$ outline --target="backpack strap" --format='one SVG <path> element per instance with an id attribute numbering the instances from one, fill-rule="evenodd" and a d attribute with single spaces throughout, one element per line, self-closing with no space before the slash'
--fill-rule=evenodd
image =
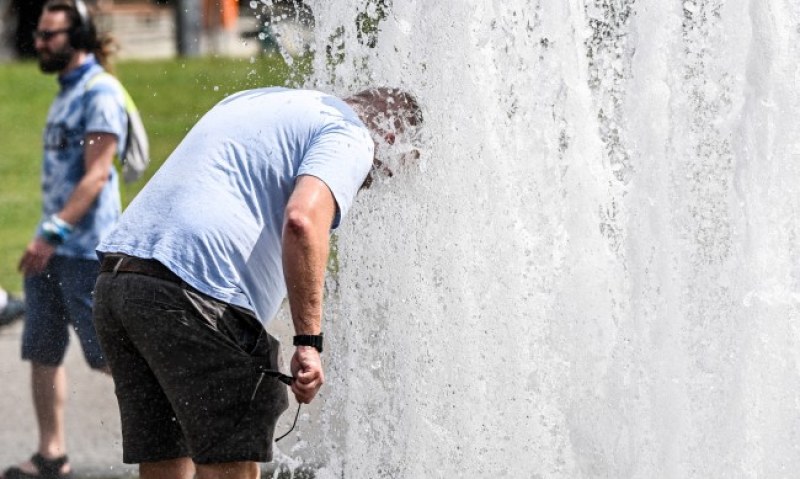
<path id="1" fill-rule="evenodd" d="M 93 76 L 86 82 L 84 92 L 88 91 L 99 82 L 102 80 L 107 80 L 115 84 L 123 94 L 125 105 L 125 109 L 129 114 L 132 112 L 137 112 L 138 110 L 131 96 L 118 79 L 106 71 L 101 71 Z"/>
<path id="2" fill-rule="evenodd" d="M 131 96 L 118 79 L 104 70 L 89 78 L 85 85 L 85 92 L 93 88 L 98 82 L 105 81 L 116 86 L 123 93 L 124 107 L 128 121 L 128 128 L 126 141 L 121 155 L 116 155 L 122 168 L 122 176 L 127 184 L 140 179 L 150 162 L 148 137 L 141 116 Z"/>

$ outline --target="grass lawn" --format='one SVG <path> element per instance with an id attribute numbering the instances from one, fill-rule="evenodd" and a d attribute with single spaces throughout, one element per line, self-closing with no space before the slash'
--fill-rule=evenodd
<path id="1" fill-rule="evenodd" d="M 263 86 L 284 85 L 288 78 L 300 78 L 302 74 L 291 71 L 279 56 L 268 56 L 254 60 L 210 58 L 139 62 L 122 62 L 117 65 L 117 74 L 136 102 L 142 114 L 149 136 L 153 163 L 148 173 L 152 175 L 199 117 L 218 101 L 236 91 Z M 41 136 L 48 108 L 58 90 L 55 76 L 40 73 L 35 62 L 0 64 L 0 180 L 0 286 L 12 291 L 21 291 L 22 279 L 16 269 L 20 256 L 31 237 L 40 216 L 41 196 L 39 184 L 41 163 Z M 123 205 L 127 205 L 145 183 L 144 179 L 134 184 L 122 186 Z"/>

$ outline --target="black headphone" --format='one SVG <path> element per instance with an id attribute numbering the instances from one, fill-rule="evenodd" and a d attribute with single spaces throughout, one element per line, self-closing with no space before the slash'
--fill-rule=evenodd
<path id="1" fill-rule="evenodd" d="M 69 33 L 69 38 L 70 44 L 73 48 L 91 51 L 95 49 L 97 42 L 97 35 L 95 26 L 89 14 L 87 6 L 83 0 L 74 0 L 74 8 L 77 14 Z"/>

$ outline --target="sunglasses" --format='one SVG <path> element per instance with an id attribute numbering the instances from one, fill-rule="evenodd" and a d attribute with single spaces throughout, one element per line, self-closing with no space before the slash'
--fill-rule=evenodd
<path id="1" fill-rule="evenodd" d="M 56 36 L 60 34 L 66 33 L 70 31 L 70 29 L 61 29 L 57 30 L 35 30 L 32 34 L 34 40 L 39 39 L 46 42 L 50 40 Z"/>

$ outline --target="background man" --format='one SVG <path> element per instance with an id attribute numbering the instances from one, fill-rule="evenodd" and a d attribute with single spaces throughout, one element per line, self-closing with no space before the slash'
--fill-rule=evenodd
<path id="1" fill-rule="evenodd" d="M 199 479 L 225 477 L 258 478 L 258 463 L 271 460 L 274 423 L 287 406 L 287 390 L 273 374 L 277 369 L 278 343 L 262 327 L 274 316 L 287 292 L 295 331 L 291 389 L 300 403 L 310 403 L 323 383 L 321 324 L 324 274 L 328 256 L 329 231 L 340 224 L 373 165 L 375 140 L 393 142 L 395 133 L 421 121 L 418 105 L 410 95 L 394 89 L 370 89 L 344 101 L 317 91 L 270 88 L 240 92 L 219 103 L 199 121 L 125 212 L 119 224 L 97 249 L 103 258 L 96 289 L 95 320 L 102 345 L 109 360 L 120 407 L 125 463 L 139 463 L 141 478 L 192 478 L 195 470 Z"/>
<path id="2" fill-rule="evenodd" d="M 4 474 L 5 479 L 33 477 L 61 477 L 71 470 L 65 452 L 64 405 L 68 390 L 63 362 L 71 325 L 77 333 L 87 362 L 93 369 L 108 370 L 98 343 L 91 316 L 93 284 L 100 268 L 94 248 L 120 215 L 120 200 L 117 176 L 112 166 L 113 156 L 121 153 L 128 132 L 123 92 L 115 81 L 97 81 L 89 88 L 86 83 L 104 70 L 98 62 L 106 60 L 108 44 L 99 38 L 84 4 L 61 0 L 50 0 L 44 7 L 35 35 L 35 45 L 41 70 L 46 73 L 57 73 L 60 90 L 50 109 L 44 133 L 44 155 L 42 172 L 43 214 L 35 235 L 22 256 L 19 267 L 25 278 L 26 319 L 22 342 L 22 357 L 32 363 L 33 397 L 39 431 L 39 449 L 29 461 L 7 470 Z"/>

